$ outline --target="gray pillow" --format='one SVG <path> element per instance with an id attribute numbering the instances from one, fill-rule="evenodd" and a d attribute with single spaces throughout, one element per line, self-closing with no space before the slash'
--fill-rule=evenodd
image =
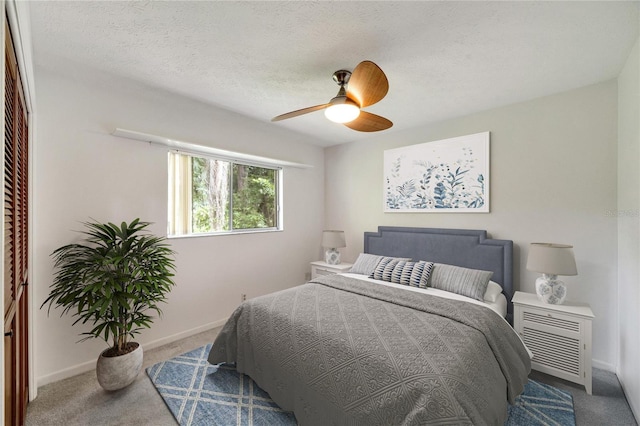
<path id="1" fill-rule="evenodd" d="M 384 257 L 377 255 L 362 253 L 360 253 L 354 264 L 350 270 L 349 273 L 361 274 L 369 276 L 372 274 L 379 261 Z"/>
<path id="2" fill-rule="evenodd" d="M 435 288 L 466 296 L 478 300 L 483 301 L 484 297 L 489 281 L 494 272 L 480 270 L 470 269 L 452 265 L 436 263 L 432 271 L 429 282 L 429 286 Z"/>

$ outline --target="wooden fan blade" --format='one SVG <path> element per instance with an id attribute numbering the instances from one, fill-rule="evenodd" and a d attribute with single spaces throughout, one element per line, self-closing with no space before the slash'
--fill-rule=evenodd
<path id="1" fill-rule="evenodd" d="M 357 131 L 368 132 L 373 132 L 378 131 L 385 130 L 392 127 L 393 123 L 389 120 L 383 117 L 370 113 L 361 110 L 359 117 L 354 120 L 347 123 L 342 123 L 346 126 L 352 129 Z"/>
<path id="2" fill-rule="evenodd" d="M 389 85 L 385 74 L 376 64 L 370 61 L 364 61 L 356 66 L 347 84 L 347 96 L 357 101 L 361 108 L 374 104 L 384 98 L 388 91 Z"/>
<path id="3" fill-rule="evenodd" d="M 318 105 L 306 108 L 301 109 L 283 114 L 275 117 L 270 120 L 273 122 L 279 121 L 291 118 L 302 115 L 319 110 L 327 108 L 331 104 L 321 104 L 323 105 Z"/>

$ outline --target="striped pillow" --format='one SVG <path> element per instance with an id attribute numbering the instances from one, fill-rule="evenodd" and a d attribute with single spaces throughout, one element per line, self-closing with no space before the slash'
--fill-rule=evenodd
<path id="1" fill-rule="evenodd" d="M 407 274 L 408 273 L 403 274 L 403 280 L 401 280 L 400 284 L 410 285 L 411 286 L 423 288 L 427 288 L 428 280 L 433 268 L 433 262 L 419 261 L 417 262 L 409 262 L 414 264 L 412 265 L 407 265 L 411 267 L 411 271 Z"/>
<path id="2" fill-rule="evenodd" d="M 409 285 L 422 288 L 427 288 L 429 278 L 433 270 L 434 262 L 418 261 L 414 267 L 411 275 Z"/>
<path id="3" fill-rule="evenodd" d="M 371 278 L 391 282 L 391 276 L 393 269 L 398 262 L 410 260 L 405 258 L 382 257 L 376 266 L 374 270 L 368 277 Z M 386 275 L 387 279 L 383 279 Z"/>
<path id="4" fill-rule="evenodd" d="M 392 283 L 404 284 L 408 284 L 414 265 L 414 262 L 400 261 L 395 266 L 392 273 L 391 280 Z"/>
<path id="5" fill-rule="evenodd" d="M 436 263 L 433 269 L 429 283 L 431 287 L 463 295 L 478 300 L 483 301 L 484 297 L 489 281 L 494 272 L 464 268 L 452 265 L 442 264 Z"/>
<path id="6" fill-rule="evenodd" d="M 422 261 L 415 262 L 405 261 L 398 261 L 393 267 L 390 274 L 390 279 L 386 279 L 384 275 L 382 279 L 389 282 L 406 285 L 417 287 L 426 288 L 429 276 L 433 267 L 433 263 Z M 386 272 L 390 265 L 387 265 L 384 272 Z"/>

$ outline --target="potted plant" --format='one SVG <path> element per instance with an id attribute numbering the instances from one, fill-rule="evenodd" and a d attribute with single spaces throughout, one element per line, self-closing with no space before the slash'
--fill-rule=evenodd
<path id="1" fill-rule="evenodd" d="M 107 390 L 116 390 L 127 386 L 133 382 L 142 368 L 142 347 L 131 339 L 143 329 L 151 326 L 153 319 L 148 312 L 155 311 L 158 315 L 162 314 L 158 304 L 165 301 L 168 293 L 174 285 L 173 279 L 175 267 L 173 259 L 174 252 L 166 243 L 166 238 L 154 236 L 146 228 L 151 224 L 136 219 L 129 223 L 124 222 L 119 226 L 109 223 L 84 222 L 86 230 L 81 232 L 86 236 L 82 242 L 63 246 L 53 252 L 55 275 L 49 295 L 40 308 L 49 303 L 48 313 L 53 305 L 63 307 L 61 315 L 70 312 L 77 317 L 74 323 L 90 324 L 94 327 L 89 331 L 80 334 L 88 336 L 80 341 L 92 338 L 101 338 L 112 345 L 100 354 L 96 368 L 99 384 Z"/>

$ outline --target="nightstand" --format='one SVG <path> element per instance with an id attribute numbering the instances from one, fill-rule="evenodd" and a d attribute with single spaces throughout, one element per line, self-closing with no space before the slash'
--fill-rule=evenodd
<path id="1" fill-rule="evenodd" d="M 559 305 L 548 304 L 539 300 L 536 294 L 516 292 L 512 300 L 514 307 L 514 325 L 516 331 L 533 354 L 532 365 L 533 369 L 573 382 L 584 385 L 587 393 L 592 395 L 592 320 L 594 316 L 589 305 L 569 302 Z"/>
<path id="2" fill-rule="evenodd" d="M 345 272 L 349 271 L 354 264 L 348 263 L 341 263 L 336 265 L 332 265 L 327 263 L 323 261 L 315 261 L 311 263 L 311 280 L 318 276 L 327 275 Z"/>

